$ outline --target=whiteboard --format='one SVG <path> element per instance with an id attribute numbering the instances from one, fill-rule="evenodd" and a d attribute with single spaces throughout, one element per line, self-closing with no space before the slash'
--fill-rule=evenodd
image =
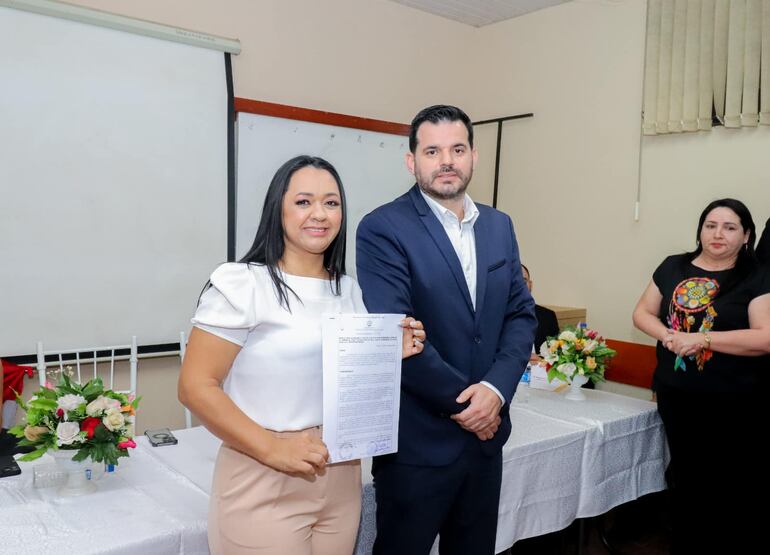
<path id="1" fill-rule="evenodd" d="M 322 157 L 331 163 L 339 173 L 345 190 L 348 209 L 347 248 L 346 269 L 348 274 L 355 275 L 355 230 L 365 214 L 403 194 L 414 184 L 414 178 L 405 167 L 405 155 L 409 151 L 408 137 L 246 113 L 238 114 L 236 241 L 236 259 L 240 259 L 253 243 L 268 186 L 277 169 L 290 158 L 304 154 Z"/>
<path id="2" fill-rule="evenodd" d="M 227 86 L 223 53 L 13 9 L 0 8 L 0 242 L 0 356 L 33 354 L 40 339 L 48 349 L 128 343 L 134 334 L 141 345 L 177 342 L 180 330 L 187 329 L 200 289 L 214 267 L 227 258 Z"/>

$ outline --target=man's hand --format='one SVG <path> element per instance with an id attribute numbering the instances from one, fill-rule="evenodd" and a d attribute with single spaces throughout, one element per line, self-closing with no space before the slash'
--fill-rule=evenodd
<path id="1" fill-rule="evenodd" d="M 497 416 L 494 422 L 488 427 L 476 433 L 477 437 L 482 441 L 486 441 L 492 439 L 496 433 L 498 429 L 501 422 L 500 416 Z"/>
<path id="2" fill-rule="evenodd" d="M 463 391 L 456 399 L 456 403 L 464 403 L 470 400 L 470 405 L 459 413 L 451 416 L 463 429 L 477 434 L 488 429 L 498 418 L 501 407 L 501 402 L 500 398 L 493 390 L 481 383 L 477 383 L 470 386 Z"/>

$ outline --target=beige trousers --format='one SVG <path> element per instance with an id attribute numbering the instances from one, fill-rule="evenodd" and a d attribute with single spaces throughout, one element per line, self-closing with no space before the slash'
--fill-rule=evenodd
<path id="1" fill-rule="evenodd" d="M 359 460 L 327 466 L 325 473 L 312 478 L 296 477 L 279 472 L 224 444 L 219 451 L 215 467 L 209 514 L 208 533 L 210 551 L 214 555 L 352 555 L 359 523 L 361 504 L 361 473 Z M 278 437 L 285 437 L 301 432 L 272 432 Z M 320 428 L 311 428 L 305 432 L 320 436 Z"/>

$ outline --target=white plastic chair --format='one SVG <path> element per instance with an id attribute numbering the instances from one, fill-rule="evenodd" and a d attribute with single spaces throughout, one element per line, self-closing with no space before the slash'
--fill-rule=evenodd
<path id="1" fill-rule="evenodd" d="M 135 395 L 137 390 L 138 349 L 136 336 L 132 336 L 130 344 L 122 345 L 53 350 L 45 351 L 41 340 L 37 342 L 37 369 L 41 388 L 46 386 L 46 367 L 58 367 L 60 372 L 64 372 L 65 367 L 74 366 L 76 374 L 75 381 L 83 383 L 83 375 L 86 374 L 86 380 L 97 377 L 97 363 L 110 362 L 109 381 L 106 387 L 113 390 L 115 381 L 114 376 L 115 361 L 125 359 L 125 355 L 116 356 L 116 351 L 129 349 L 130 377 L 128 390 L 115 390 L 122 393 Z M 56 356 L 57 360 L 46 363 L 45 357 L 52 355 Z M 75 359 L 68 358 L 64 360 L 64 355 L 74 355 Z M 87 366 L 92 366 L 92 372 L 88 371 Z M 105 353 L 109 354 L 100 356 L 99 353 Z"/>
<path id="2" fill-rule="evenodd" d="M 180 341 L 179 349 L 180 357 L 180 366 L 184 359 L 186 350 L 186 346 L 187 340 L 184 332 L 183 331 L 179 333 Z M 192 428 L 192 415 L 190 410 L 186 407 L 184 408 L 185 416 L 185 427 L 188 429 Z"/>

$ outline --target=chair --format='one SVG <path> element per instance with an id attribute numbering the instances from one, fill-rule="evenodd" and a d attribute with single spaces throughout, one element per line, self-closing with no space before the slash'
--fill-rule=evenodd
<path id="1" fill-rule="evenodd" d="M 114 390 L 115 360 L 125 360 L 125 355 L 116 355 L 116 351 L 129 350 L 130 376 L 128 390 L 120 390 L 116 392 L 135 395 L 137 390 L 138 349 L 136 336 L 132 336 L 130 344 L 122 345 L 53 350 L 45 351 L 41 340 L 37 342 L 37 370 L 41 387 L 46 387 L 46 367 L 58 367 L 60 372 L 64 372 L 65 366 L 75 365 L 77 383 L 83 383 L 83 375 L 86 374 L 86 381 L 98 376 L 97 369 L 98 363 L 110 361 L 109 382 L 106 387 Z M 46 356 L 53 356 L 58 359 L 52 362 L 46 362 Z M 87 366 L 92 365 L 92 372 L 88 372 Z"/>
<path id="2" fill-rule="evenodd" d="M 179 349 L 180 359 L 180 363 L 183 363 L 185 355 L 186 350 L 186 346 L 187 340 L 184 332 L 183 331 L 179 333 L 180 340 Z M 192 428 L 192 415 L 190 410 L 186 407 L 184 408 L 185 416 L 185 428 Z"/>

